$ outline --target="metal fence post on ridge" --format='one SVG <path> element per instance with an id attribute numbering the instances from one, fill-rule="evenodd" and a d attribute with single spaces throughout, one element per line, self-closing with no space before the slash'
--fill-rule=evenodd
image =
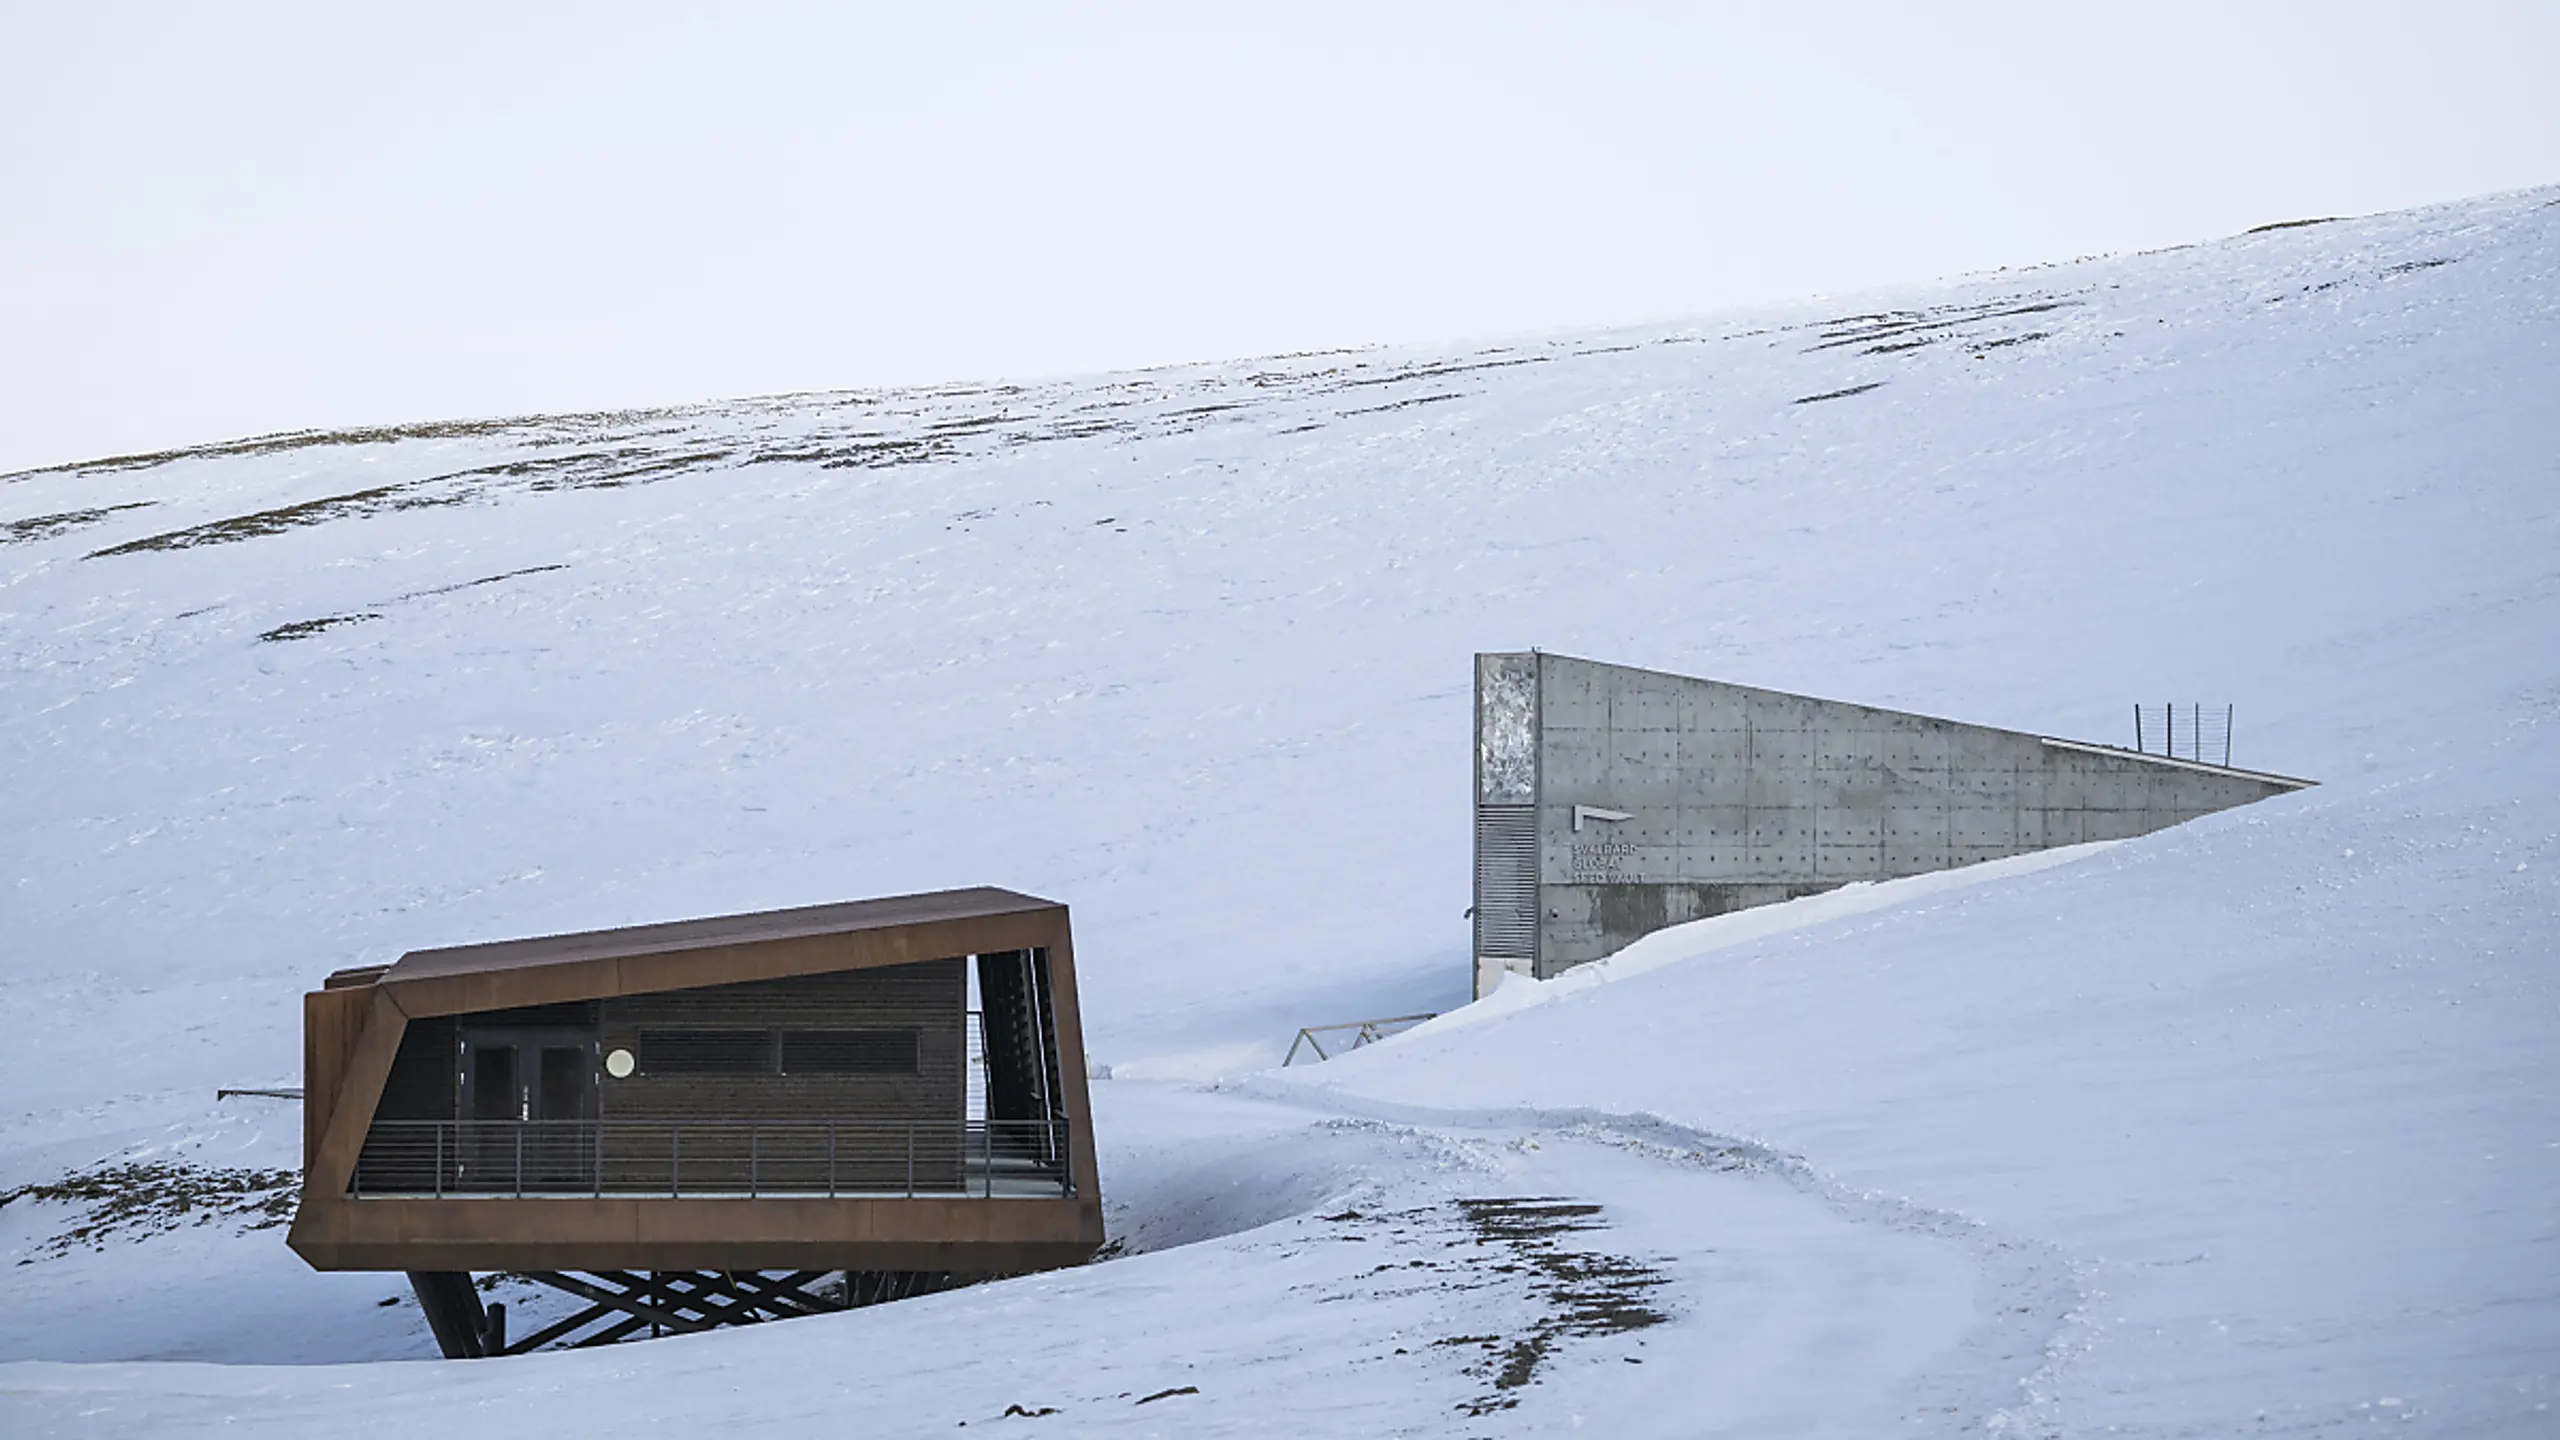
<path id="1" fill-rule="evenodd" d="M 1293 1041 L 1283 1063 L 1284 1068 L 1294 1063 L 1302 1046 L 1313 1053 L 1319 1062 L 1333 1058 L 1319 1037 L 1336 1032 L 1350 1032 L 1351 1042 L 1345 1049 L 1356 1049 L 1389 1038 L 1436 1017 L 1436 1012 L 1406 1015 L 1320 1026 L 1303 1027 Z"/>

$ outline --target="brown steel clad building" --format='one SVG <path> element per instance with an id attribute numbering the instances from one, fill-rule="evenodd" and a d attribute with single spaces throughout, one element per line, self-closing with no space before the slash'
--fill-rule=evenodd
<path id="1" fill-rule="evenodd" d="M 316 1269 L 408 1271 L 447 1355 L 479 1355 L 804 1314 L 999 1275 L 1082 1263 L 1104 1239 L 1066 906 L 984 888 L 409 953 L 390 966 L 340 972 L 305 999 L 305 1184 L 288 1244 Z M 580 1295 L 588 1311 L 510 1343 L 500 1308 L 482 1306 L 470 1272 L 511 1271 Z"/>

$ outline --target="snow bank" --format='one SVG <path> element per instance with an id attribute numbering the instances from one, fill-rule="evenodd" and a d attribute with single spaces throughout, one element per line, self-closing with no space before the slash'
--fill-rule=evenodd
<path id="1" fill-rule="evenodd" d="M 1429 1035 L 1477 1024 L 1595 987 L 1714 952 L 1876 911 L 1923 902 L 1981 884 L 2032 873 L 2098 853 L 2119 842 L 2101 841 L 2015 856 L 1956 869 L 1877 882 L 1854 882 L 1824 893 L 1670 926 L 1648 935 L 1603 960 L 1575 968 L 1544 982 L 1506 970 L 1491 994 L 1378 1043 L 1387 1044 L 1408 1035 Z"/>

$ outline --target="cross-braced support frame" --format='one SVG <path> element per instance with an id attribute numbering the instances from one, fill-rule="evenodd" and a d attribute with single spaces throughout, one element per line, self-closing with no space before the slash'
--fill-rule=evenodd
<path id="1" fill-rule="evenodd" d="M 520 1276 L 587 1301 L 584 1308 L 517 1339 L 508 1338 L 504 1304 L 484 1304 L 469 1275 L 457 1272 L 412 1273 L 411 1281 L 441 1349 L 450 1359 L 520 1354 L 547 1347 L 584 1348 L 646 1336 L 695 1333 L 721 1327 L 827 1313 L 952 1288 L 984 1277 L 939 1272 L 731 1271 L 577 1272 L 532 1272 Z"/>

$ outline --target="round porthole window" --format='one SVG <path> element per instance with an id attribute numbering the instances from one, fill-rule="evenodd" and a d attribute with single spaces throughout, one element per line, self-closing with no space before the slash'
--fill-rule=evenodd
<path id="1" fill-rule="evenodd" d="M 634 1073 L 636 1066 L 635 1057 L 629 1049 L 617 1048 L 608 1053 L 605 1059 L 605 1071 L 615 1079 L 626 1078 Z"/>

